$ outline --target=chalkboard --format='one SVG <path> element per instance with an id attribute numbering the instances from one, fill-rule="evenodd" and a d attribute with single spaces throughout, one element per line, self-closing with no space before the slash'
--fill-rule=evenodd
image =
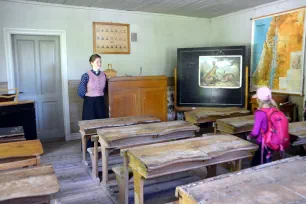
<path id="1" fill-rule="evenodd" d="M 178 62 L 176 81 L 177 86 L 176 101 L 176 107 L 245 107 L 246 69 L 246 46 L 231 46 L 229 47 L 214 47 L 192 48 L 180 48 L 177 50 Z"/>

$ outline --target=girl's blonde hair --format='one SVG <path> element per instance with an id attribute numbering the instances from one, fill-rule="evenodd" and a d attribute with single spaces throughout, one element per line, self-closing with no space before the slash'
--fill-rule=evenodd
<path id="1" fill-rule="evenodd" d="M 258 109 L 262 108 L 264 104 L 266 104 L 270 106 L 271 107 L 279 108 L 278 107 L 278 106 L 276 102 L 272 99 L 265 101 L 261 100 L 260 101 L 257 97 Z"/>

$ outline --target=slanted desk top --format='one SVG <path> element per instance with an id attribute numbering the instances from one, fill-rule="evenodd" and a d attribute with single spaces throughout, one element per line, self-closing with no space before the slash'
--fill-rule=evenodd
<path id="1" fill-rule="evenodd" d="M 98 134 L 101 140 L 102 140 L 106 143 L 108 147 L 115 147 L 117 141 L 122 141 L 119 146 L 123 146 L 124 140 L 130 140 L 134 138 L 139 139 L 138 143 L 145 143 L 141 137 L 145 137 L 150 136 L 158 140 L 158 137 L 173 134 L 174 138 L 178 137 L 180 132 L 188 132 L 188 137 L 193 136 L 195 131 L 199 131 L 199 127 L 196 126 L 191 123 L 183 121 L 170 121 L 168 122 L 154 123 L 129 126 L 117 128 L 99 129 Z M 171 137 L 168 138 L 171 139 Z"/>
<path id="2" fill-rule="evenodd" d="M 239 203 L 243 204 L 248 203 L 265 203 L 276 204 L 281 203 L 285 204 L 298 203 L 306 203 L 306 185 L 305 180 L 306 176 L 305 172 L 306 166 L 306 157 L 298 157 L 300 156 L 281 160 L 256 167 L 243 170 L 239 172 L 222 175 L 186 185 L 177 187 L 176 192 L 176 196 L 180 198 L 180 203 L 197 204 L 195 203 L 220 204 L 226 203 L 229 204 L 235 204 Z"/>
<path id="3" fill-rule="evenodd" d="M 43 148 L 41 143 L 40 140 L 27 140 L 29 141 L 12 142 L 8 143 L 4 143 L 0 144 L 0 159 L 17 158 L 26 157 L 37 156 L 43 154 Z"/>
<path id="4" fill-rule="evenodd" d="M 186 121 L 193 122 L 191 123 L 197 124 L 209 122 L 214 122 L 218 119 L 222 119 L 225 118 L 242 116 L 249 115 L 250 111 L 247 110 L 242 108 L 235 107 L 232 107 L 228 108 L 200 108 L 189 112 L 185 112 L 185 115 Z"/>
<path id="5" fill-rule="evenodd" d="M 3 106 L 8 106 L 17 105 L 28 104 L 36 102 L 32 100 L 24 100 L 26 101 L 22 101 L 14 102 L 16 101 L 8 102 L 4 102 L 0 103 L 0 107 Z"/>
<path id="6" fill-rule="evenodd" d="M 247 116 L 243 116 L 231 118 L 220 119 L 216 120 L 217 130 L 231 134 L 243 133 L 244 132 L 249 132 L 252 130 L 254 123 L 254 117 L 253 115 L 249 115 Z"/>
<path id="7" fill-rule="evenodd" d="M 220 156 L 229 155 L 234 152 L 245 151 L 255 151 L 258 147 L 258 146 L 247 141 L 231 135 L 225 134 L 220 135 L 204 136 L 203 137 L 188 139 L 183 140 L 143 146 L 128 149 L 127 153 L 130 159 L 130 166 L 136 165 L 139 173 L 145 178 L 149 178 L 151 174 L 157 173 L 157 174 L 162 172 L 158 171 L 170 165 L 178 165 L 182 167 L 183 163 L 187 164 L 189 167 L 191 166 L 186 163 L 191 162 L 201 162 L 201 165 L 205 165 L 205 161 L 216 159 Z M 179 167 L 173 169 L 179 171 Z"/>
<path id="8" fill-rule="evenodd" d="M 294 137 L 295 137 L 296 141 L 295 141 L 291 144 L 294 146 L 304 144 L 306 144 L 306 121 L 301 121 L 303 122 L 299 122 L 289 123 L 289 134 Z"/>
<path id="9" fill-rule="evenodd" d="M 160 122 L 160 121 L 161 120 L 156 117 L 150 116 L 131 116 L 127 117 L 109 118 L 105 119 L 89 120 L 80 121 L 78 122 L 80 129 L 80 131 L 84 132 L 84 134 L 96 134 L 96 130 L 100 128 L 105 128 L 116 127 L 127 126 L 132 125 L 145 123 Z"/>
<path id="10" fill-rule="evenodd" d="M 31 168 L 14 170 L 12 171 L 8 171 L 0 173 L 0 201 L 11 200 L 11 199 L 31 197 L 51 195 L 59 191 L 59 184 L 53 168 L 50 164 L 46 166 L 40 166 Z"/>

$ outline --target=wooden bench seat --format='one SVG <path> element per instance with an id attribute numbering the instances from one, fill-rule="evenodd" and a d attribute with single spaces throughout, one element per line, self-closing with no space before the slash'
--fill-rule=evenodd
<path id="1" fill-rule="evenodd" d="M 90 147 L 92 148 L 87 148 L 87 152 L 91 155 L 95 154 L 94 153 L 94 147 Z M 98 148 L 98 152 L 100 153 L 101 152 L 101 148 Z"/>
<path id="2" fill-rule="evenodd" d="M 113 172 L 117 175 L 115 176 L 123 177 L 124 175 L 124 169 L 123 165 L 118 165 L 112 168 Z M 133 173 L 132 172 L 131 168 L 128 168 L 129 174 Z"/>
<path id="3" fill-rule="evenodd" d="M 36 166 L 40 164 L 40 155 L 43 154 L 43 149 L 40 140 L 27 140 L 29 141 L 24 141 L 5 143 L 1 143 L 0 146 L 0 171 L 2 170 L 6 170 L 25 167 L 30 166 Z"/>
<path id="4" fill-rule="evenodd" d="M 95 159 L 94 152 L 94 147 L 90 147 L 92 148 L 87 148 L 87 152 L 89 153 L 90 157 L 90 161 L 86 161 L 85 164 L 85 170 L 91 175 L 93 180 L 98 183 L 97 184 L 97 186 L 100 182 L 100 179 L 94 175 L 97 173 L 92 171 L 103 172 L 102 162 L 101 157 L 101 148 L 97 148 L 97 159 Z M 110 161 L 107 169 L 110 171 L 115 167 L 123 163 L 123 157 L 121 157 L 119 151 L 118 153 L 112 154 L 109 157 Z M 97 162 L 97 167 L 95 167 L 95 162 Z"/>
<path id="5" fill-rule="evenodd" d="M 151 179 L 146 181 L 145 186 L 146 187 L 145 191 L 148 195 L 149 194 L 160 192 L 171 189 L 172 188 L 176 188 L 178 184 L 183 183 L 189 183 L 193 181 L 196 181 L 203 178 L 203 176 L 202 178 L 203 173 L 205 174 L 204 178 L 207 176 L 206 169 L 200 168 L 201 169 L 197 169 L 191 170 L 187 172 L 180 172 L 173 174 L 167 175 L 162 177 Z M 113 193 L 119 192 L 118 193 L 119 203 L 124 203 L 124 200 L 121 199 L 124 198 L 125 187 L 124 178 L 125 180 L 124 173 L 124 166 L 122 165 L 118 165 L 114 167 L 113 166 L 112 171 L 115 173 L 117 184 L 110 184 L 110 182 L 107 188 L 112 189 Z M 131 168 L 128 168 L 128 177 L 129 183 L 127 189 L 129 192 L 129 197 L 133 196 L 134 188 L 133 172 Z M 198 174 L 197 170 L 198 170 L 202 171 L 202 175 Z"/>

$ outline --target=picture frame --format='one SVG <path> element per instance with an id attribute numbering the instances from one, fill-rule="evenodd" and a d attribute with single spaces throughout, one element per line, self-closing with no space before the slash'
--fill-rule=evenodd
<path id="1" fill-rule="evenodd" d="M 93 47 L 94 53 L 101 54 L 130 54 L 130 25 L 128 24 L 115 23 L 103 22 L 93 22 Z"/>
<path id="2" fill-rule="evenodd" d="M 236 89 L 241 88 L 242 84 L 242 55 L 219 55 L 217 56 L 199 56 L 199 66 L 198 83 L 201 88 L 215 88 L 232 89 Z"/>

